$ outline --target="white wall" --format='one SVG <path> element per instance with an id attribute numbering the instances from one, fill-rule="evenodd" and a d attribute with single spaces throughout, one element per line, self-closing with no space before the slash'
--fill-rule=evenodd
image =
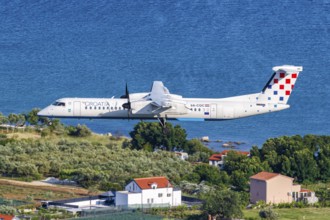
<path id="1" fill-rule="evenodd" d="M 181 205 L 181 197 L 182 199 L 181 194 L 181 190 L 177 190 L 173 191 L 173 197 L 172 202 L 173 200 L 172 206 L 177 206 Z"/>
<path id="2" fill-rule="evenodd" d="M 94 200 L 88 200 L 77 202 L 67 203 L 65 204 L 72 205 L 76 205 L 81 208 L 82 207 L 84 207 L 92 205 L 92 206 L 97 205 L 103 205 L 105 203 L 105 199 L 99 200 L 101 199 L 98 199 Z"/>
<path id="3" fill-rule="evenodd" d="M 127 206 L 132 205 L 141 204 L 141 193 L 131 193 L 127 191 L 117 191 L 116 194 L 116 198 L 115 202 L 116 206 Z"/>
<path id="4" fill-rule="evenodd" d="M 156 189 L 151 189 L 143 190 L 142 193 L 142 198 L 143 204 L 167 204 L 172 205 L 173 188 L 158 188 Z"/>
<path id="5" fill-rule="evenodd" d="M 127 191 L 117 191 L 116 194 L 116 206 L 122 206 L 142 204 L 167 204 L 171 206 L 176 206 L 181 205 L 181 192 L 180 190 L 176 191 L 173 191 L 173 188 L 160 188 L 156 189 L 153 189 L 143 190 L 142 193 L 131 193 Z"/>

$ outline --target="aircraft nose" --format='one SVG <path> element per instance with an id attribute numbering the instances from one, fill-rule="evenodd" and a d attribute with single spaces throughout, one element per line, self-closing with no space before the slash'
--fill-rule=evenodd
<path id="1" fill-rule="evenodd" d="M 47 108 L 45 108 L 41 110 L 36 114 L 40 117 L 45 117 L 49 115 L 49 110 L 48 112 Z"/>

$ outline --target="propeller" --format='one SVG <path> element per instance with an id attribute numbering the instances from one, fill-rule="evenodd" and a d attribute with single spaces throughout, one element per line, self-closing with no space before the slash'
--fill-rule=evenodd
<path id="1" fill-rule="evenodd" d="M 128 110 L 128 119 L 130 115 L 131 105 L 129 94 L 127 82 L 126 84 L 125 95 L 124 95 L 119 98 L 125 98 L 127 99 L 127 103 L 124 103 L 122 106 L 123 108 Z"/>

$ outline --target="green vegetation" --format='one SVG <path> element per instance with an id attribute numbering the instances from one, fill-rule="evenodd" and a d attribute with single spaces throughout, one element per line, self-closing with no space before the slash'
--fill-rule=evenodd
<path id="1" fill-rule="evenodd" d="M 281 209 L 273 209 L 278 215 L 278 219 L 285 220 L 300 220 L 307 219 L 328 220 L 330 215 L 330 208 L 285 208 Z M 243 210 L 244 218 L 245 219 L 252 219 L 257 220 L 261 219 L 259 215 L 260 210 L 256 209 L 246 209 L 248 210 Z"/>
<path id="2" fill-rule="evenodd" d="M 241 208 L 242 203 L 241 205 L 240 195 L 236 192 L 234 192 L 230 190 L 218 190 L 214 191 L 211 191 L 203 196 L 203 198 L 205 202 L 202 209 L 205 213 L 206 215 L 210 215 L 218 219 L 219 218 L 238 218 L 242 217 L 243 214 Z"/>
<path id="3" fill-rule="evenodd" d="M 179 183 L 183 176 L 192 172 L 192 165 L 179 159 L 172 153 L 164 151 L 152 152 L 123 149 L 121 146 L 122 141 L 108 141 L 108 145 L 92 142 L 87 139 L 79 139 L 73 140 L 62 138 L 61 140 L 55 141 L 51 139 L 44 139 L 34 140 L 30 139 L 14 140 L 8 141 L 6 145 L 0 147 L 0 173 L 5 176 L 22 177 L 33 179 L 39 179 L 47 176 L 51 176 L 74 180 L 79 184 L 87 188 L 91 186 L 96 186 L 100 189 L 108 190 L 112 188 L 121 189 L 132 178 L 144 176 L 167 176 L 175 183 Z"/>
<path id="4" fill-rule="evenodd" d="M 37 116 L 38 109 L 34 109 L 27 114 L 11 114 L 7 117 L 0 114 L 0 125 L 10 123 L 12 131 L 8 131 L 8 125 L 3 129 L 0 138 L 0 174 L 5 177 L 18 178 L 26 180 L 35 180 L 50 176 L 73 180 L 85 188 L 91 193 L 97 190 L 123 189 L 127 182 L 136 177 L 166 176 L 176 185 L 180 186 L 183 192 L 204 199 L 203 212 L 192 212 L 184 207 L 166 210 L 153 210 L 167 216 L 182 218 L 189 216 L 196 219 L 204 217 L 208 214 L 220 217 L 241 217 L 243 208 L 249 203 L 249 177 L 261 171 L 277 172 L 294 178 L 298 182 L 305 184 L 309 188 L 315 190 L 320 201 L 315 207 L 330 207 L 330 186 L 316 182 L 330 182 L 330 137 L 313 135 L 272 138 L 266 141 L 261 149 L 254 146 L 250 151 L 251 158 L 233 151 L 228 152 L 223 170 L 206 164 L 210 155 L 214 152 L 206 147 L 197 139 L 187 140 L 186 131 L 179 126 L 172 126 L 169 122 L 164 130 L 158 123 L 142 122 L 138 123 L 130 134 L 132 139 L 94 135 L 85 125 L 65 126 L 58 120 L 50 120 L 46 118 L 41 118 Z M 276 219 L 277 217 L 273 210 L 263 206 L 261 210 L 243 212 L 246 217 L 257 218 Z M 58 194 L 44 191 L 42 196 L 33 193 L 25 194 L 24 201 L 31 201 L 38 198 L 54 198 Z M 189 153 L 189 161 L 182 161 L 172 152 L 176 150 Z M 305 203 L 294 203 L 290 204 L 281 204 L 272 208 L 297 207 L 307 207 Z M 30 134 L 13 133 L 20 127 L 25 124 L 33 125 L 25 129 L 25 133 L 29 130 Z M 286 215 L 284 209 L 276 209 L 281 219 Z"/>
<path id="5" fill-rule="evenodd" d="M 166 128 L 162 128 L 157 122 L 152 123 L 148 122 L 141 122 L 136 124 L 133 131 L 129 133 L 132 138 L 131 144 L 133 149 L 141 150 L 142 149 L 148 151 L 153 151 L 159 149 L 171 151 L 174 149 L 179 149 L 177 150 L 183 149 L 186 142 L 186 133 L 184 129 L 177 125 L 173 127 L 172 124 L 168 123 L 166 124 Z"/>

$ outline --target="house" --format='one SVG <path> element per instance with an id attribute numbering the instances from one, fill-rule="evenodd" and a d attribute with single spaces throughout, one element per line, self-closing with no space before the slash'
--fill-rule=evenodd
<path id="1" fill-rule="evenodd" d="M 217 166 L 222 169 L 224 165 L 224 160 L 228 153 L 229 152 L 234 150 L 225 150 L 220 153 L 211 155 L 209 159 L 209 165 L 216 166 Z M 242 151 L 234 151 L 238 153 L 238 154 L 245 155 L 248 157 L 250 156 L 250 152 Z"/>
<path id="2" fill-rule="evenodd" d="M 301 201 L 303 200 L 309 203 L 314 203 L 318 201 L 317 197 L 316 197 L 314 192 L 305 189 L 301 189 L 301 185 L 293 184 L 293 178 L 289 177 L 276 173 L 272 173 L 263 171 L 256 174 L 250 177 L 250 199 L 251 203 L 255 203 L 261 200 L 267 203 L 271 203 L 275 204 L 282 203 L 290 203 L 294 201 Z"/>
<path id="3" fill-rule="evenodd" d="M 18 220 L 18 218 L 13 215 L 10 215 L 0 214 L 0 220 Z"/>
<path id="4" fill-rule="evenodd" d="M 166 177 L 151 177 L 147 178 L 138 178 L 134 179 L 125 186 L 125 191 L 117 191 L 115 201 L 116 207 L 131 208 L 141 208 L 167 206 L 176 206 L 181 205 L 181 190 L 175 189 Z"/>

